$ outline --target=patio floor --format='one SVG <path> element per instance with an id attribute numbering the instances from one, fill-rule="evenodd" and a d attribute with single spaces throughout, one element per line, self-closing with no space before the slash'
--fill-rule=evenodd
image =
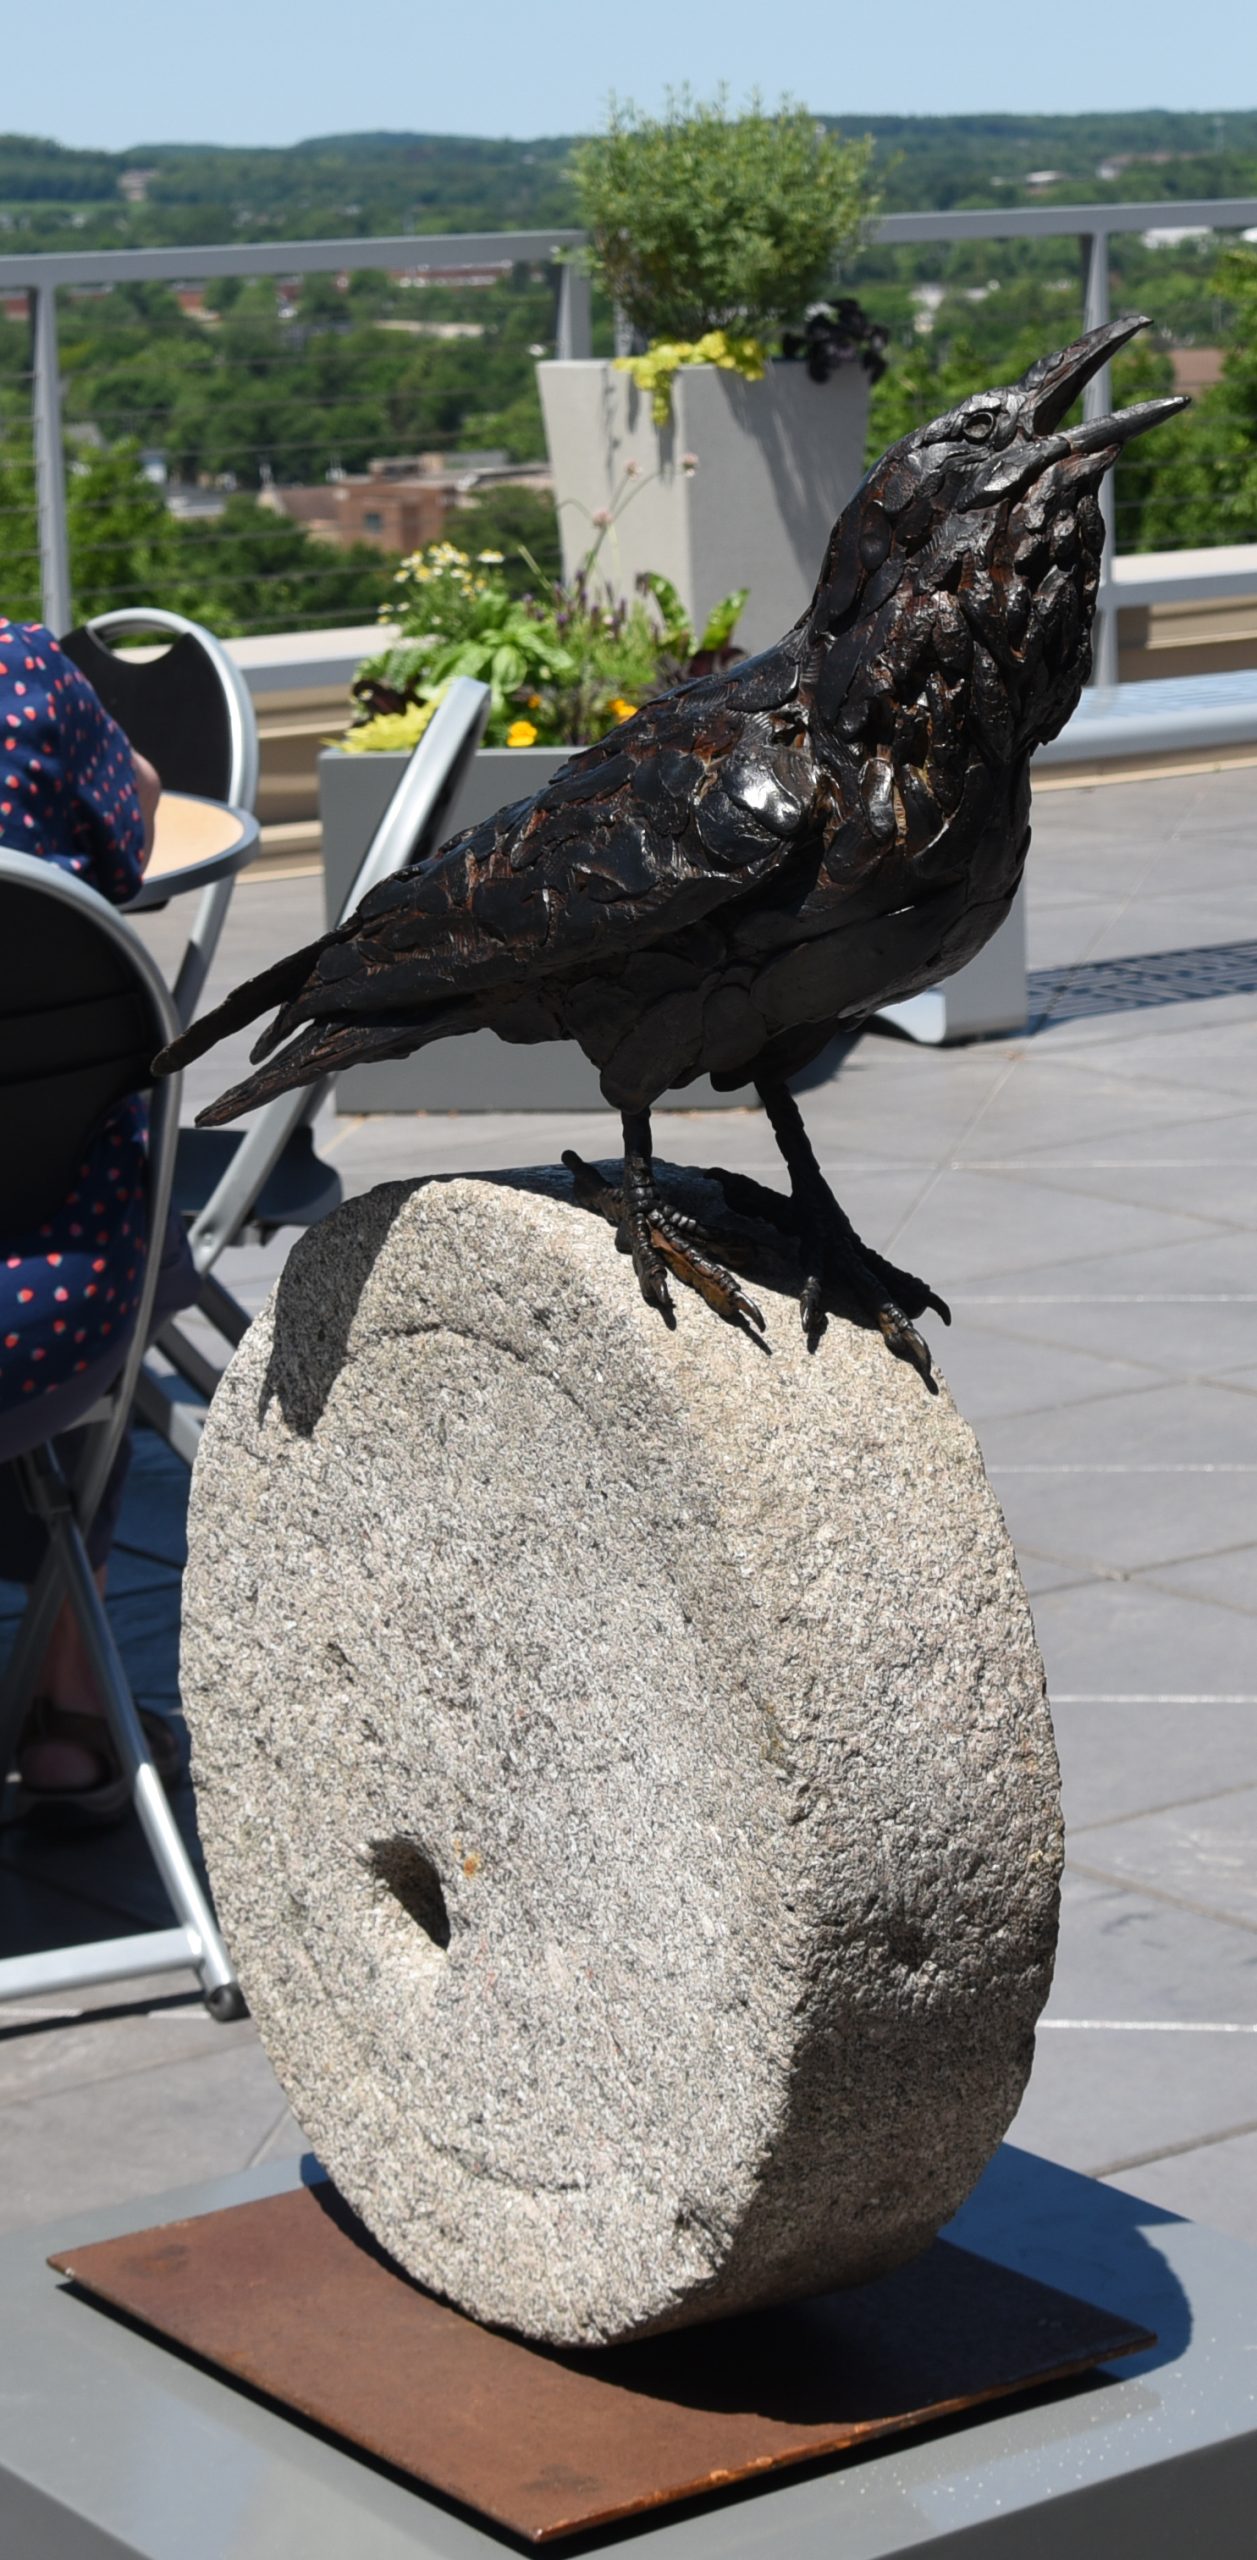
<path id="1" fill-rule="evenodd" d="M 1029 1033 L 940 1053 L 870 1035 L 806 1108 L 817 1151 L 858 1227 L 950 1298 L 955 1324 L 932 1334 L 957 1401 L 976 1425 L 1019 1552 L 1047 1665 L 1064 1769 L 1069 1855 L 1058 1973 L 1016 2139 L 1049 2155 L 1257 2242 L 1257 873 L 1253 770 L 1039 793 L 1029 895 L 1033 1004 Z M 0 2015 L 0 2225 L 24 2224 L 171 2187 L 302 2146 L 251 2026 L 217 2028 L 171 1977 Z M 124 1829 L 86 1848 L 42 1846 L 16 1826 L 0 1842 L 0 1941 L 6 1953 L 166 1918 L 137 1838 Z M 322 1131 L 350 1192 L 387 1178 L 615 1151 L 610 1115 L 334 1119 Z M 177 1606 L 186 1477 L 156 1441 L 141 1434 L 110 1596 L 120 1641 L 140 1697 L 177 1715 Z M 320 928 L 320 883 L 300 878 L 241 884 L 214 977 L 217 990 Z M 761 1114 L 666 1114 L 657 1133 L 661 1155 L 777 1176 Z M 261 1303 L 288 1241 L 234 1256 L 224 1274 L 250 1304 Z M 226 1082 L 231 1059 L 194 1070 L 190 1103 Z M 160 955 L 176 948 L 180 918 L 172 910 L 146 927 Z"/>

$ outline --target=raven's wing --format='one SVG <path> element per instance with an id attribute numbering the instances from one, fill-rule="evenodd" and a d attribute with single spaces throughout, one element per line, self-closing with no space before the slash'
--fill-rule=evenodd
<path id="1" fill-rule="evenodd" d="M 174 1044 L 161 1063 L 176 1067 L 278 1000 L 282 1008 L 252 1054 L 262 1059 L 295 1032 L 307 1031 L 268 1073 L 214 1106 L 215 1119 L 268 1093 L 335 1066 L 335 1026 L 396 1026 L 399 1037 L 439 1010 L 661 939 L 751 888 L 782 864 L 807 826 L 814 784 L 811 763 L 787 742 L 792 720 L 773 720 L 798 687 L 798 663 L 781 648 L 652 703 L 595 747 L 573 758 L 533 800 L 512 805 L 372 891 L 348 922 L 240 989 Z"/>

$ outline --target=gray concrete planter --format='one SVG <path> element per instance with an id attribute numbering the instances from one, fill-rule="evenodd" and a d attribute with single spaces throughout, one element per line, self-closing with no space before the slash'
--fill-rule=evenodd
<path id="1" fill-rule="evenodd" d="M 337 1080 L 337 1109 L 345 1113 L 368 1113 L 515 1110 L 555 1111 L 605 1109 L 596 1070 L 572 1042 L 510 1045 L 486 1031 L 438 1042 L 413 1057 L 354 1068 Z M 338 916 L 361 860 L 408 761 L 404 753 L 353 755 L 331 748 L 318 757 L 326 908 L 329 925 Z M 479 749 L 449 815 L 449 836 L 493 814 L 500 806 L 538 791 L 573 750 L 571 748 Z M 735 1095 L 719 1094 L 705 1077 L 665 1100 L 664 1107 L 683 1109 L 727 1108 L 755 1100 L 750 1088 Z"/>
<path id="2" fill-rule="evenodd" d="M 869 381 L 859 364 L 844 366 L 823 385 L 814 384 L 801 363 L 774 362 L 758 385 L 710 365 L 683 367 L 674 381 L 672 423 L 656 428 L 648 398 L 607 360 L 539 363 L 538 378 L 560 518 L 564 573 L 569 576 L 594 539 L 593 517 L 602 509 L 619 508 L 598 560 L 616 592 L 631 595 L 639 572 L 654 569 L 670 577 L 699 627 L 716 601 L 739 585 L 751 591 L 737 637 L 752 652 L 771 643 L 793 623 L 810 598 L 834 521 L 863 476 Z M 631 463 L 640 477 L 626 506 L 625 471 Z M 687 453 L 697 457 L 692 474 L 683 465 Z"/>

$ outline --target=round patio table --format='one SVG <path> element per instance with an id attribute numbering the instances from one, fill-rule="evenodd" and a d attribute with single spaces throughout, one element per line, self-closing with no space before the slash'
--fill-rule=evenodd
<path id="1" fill-rule="evenodd" d="M 174 791 L 164 793 L 158 806 L 153 850 L 139 892 L 126 903 L 128 913 L 148 911 L 164 906 L 173 897 L 207 887 L 238 872 L 255 858 L 259 845 L 259 824 L 252 812 L 224 803 Z"/>

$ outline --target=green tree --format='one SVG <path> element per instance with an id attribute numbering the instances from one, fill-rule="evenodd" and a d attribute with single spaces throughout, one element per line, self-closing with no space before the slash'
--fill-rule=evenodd
<path id="1" fill-rule="evenodd" d="M 224 634 L 370 622 L 391 596 L 399 560 L 362 543 L 342 548 L 310 537 L 302 528 L 241 492 L 228 499 L 221 517 L 177 525 L 167 591 L 148 600 L 167 603 Z"/>
<path id="2" fill-rule="evenodd" d="M 1141 509 L 1138 547 L 1154 549 L 1242 543 L 1257 541 L 1257 249 L 1237 246 L 1220 260 L 1215 281 L 1232 305 L 1236 320 L 1218 384 L 1201 395 L 1192 408 L 1157 434 L 1164 466 L 1150 484 Z"/>
<path id="3" fill-rule="evenodd" d="M 561 576 L 561 555 L 557 513 L 550 495 L 508 482 L 490 487 L 453 513 L 446 528 L 451 539 L 474 558 L 489 550 L 503 554 L 498 580 L 514 595 L 536 591 L 539 583 L 557 583 Z"/>

